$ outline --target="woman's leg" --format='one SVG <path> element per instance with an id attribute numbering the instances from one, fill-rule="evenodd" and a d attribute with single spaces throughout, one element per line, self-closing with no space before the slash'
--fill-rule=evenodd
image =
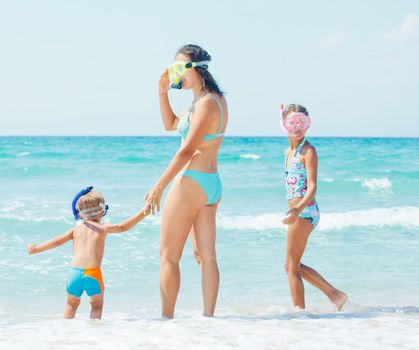
<path id="1" fill-rule="evenodd" d="M 173 184 L 167 195 L 162 216 L 160 250 L 161 269 L 160 274 L 160 285 L 162 304 L 162 317 L 173 318 L 176 301 L 180 285 L 180 279 L 179 262 L 183 251 L 184 245 L 196 216 L 199 210 L 205 206 L 206 202 L 206 195 L 197 183 L 193 179 L 186 177 L 180 177 Z"/>
<path id="2" fill-rule="evenodd" d="M 64 313 L 64 319 L 73 319 L 75 316 L 77 310 L 80 303 L 80 298 L 78 298 L 72 295 L 68 294 L 68 296 Z"/>
<path id="3" fill-rule="evenodd" d="M 216 304 L 219 286 L 219 272 L 216 257 L 216 251 L 215 247 L 216 237 L 216 213 L 218 204 L 207 206 L 200 210 L 194 222 L 194 250 L 195 256 L 201 268 L 202 278 L 202 290 L 204 306 L 203 316 L 213 316 Z"/>
<path id="4" fill-rule="evenodd" d="M 290 290 L 294 305 L 303 309 L 305 308 L 304 285 L 301 277 L 300 266 L 301 259 L 307 243 L 308 238 L 313 229 L 312 223 L 302 218 L 298 218 L 296 222 L 288 227 L 286 250 L 286 258 L 285 267 L 288 277 Z"/>
<path id="5" fill-rule="evenodd" d="M 189 236 L 190 237 L 193 249 L 193 253 L 196 261 L 199 266 L 201 266 L 201 258 L 198 249 L 195 234 L 194 227 L 192 227 L 190 231 Z"/>

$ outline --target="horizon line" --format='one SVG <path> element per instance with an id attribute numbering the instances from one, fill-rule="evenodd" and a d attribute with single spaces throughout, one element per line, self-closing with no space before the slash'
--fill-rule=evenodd
<path id="1" fill-rule="evenodd" d="M 83 135 L 69 134 L 49 134 L 51 135 L 43 134 L 37 134 L 33 135 L 29 134 L 3 135 L 0 134 L 0 138 L 15 137 L 116 137 L 131 137 L 152 138 L 159 137 L 178 138 L 178 135 L 163 135 L 159 134 L 155 135 L 133 135 L 125 134 L 117 135 L 107 134 L 99 135 L 95 134 L 91 135 L 87 134 Z M 419 134 L 418 136 L 373 136 L 369 135 L 365 136 L 357 135 L 359 136 L 341 135 L 336 136 L 318 135 L 308 136 L 308 137 L 317 138 L 419 138 Z M 236 135 L 225 135 L 224 138 L 285 138 L 289 138 L 284 135 Z"/>

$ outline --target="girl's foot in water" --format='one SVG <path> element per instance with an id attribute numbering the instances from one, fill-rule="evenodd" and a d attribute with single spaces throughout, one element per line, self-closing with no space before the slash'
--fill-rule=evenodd
<path id="1" fill-rule="evenodd" d="M 348 300 L 348 295 L 343 292 L 336 290 L 333 294 L 333 295 L 330 299 L 330 301 L 332 305 L 335 309 L 337 311 L 341 311 L 343 307 L 346 303 Z"/>

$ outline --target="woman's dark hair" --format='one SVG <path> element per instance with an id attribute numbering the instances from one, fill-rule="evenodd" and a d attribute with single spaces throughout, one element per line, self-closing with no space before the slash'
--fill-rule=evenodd
<path id="1" fill-rule="evenodd" d="M 192 62 L 207 61 L 211 61 L 211 57 L 208 52 L 203 49 L 199 45 L 189 44 L 185 45 L 178 50 L 176 54 L 184 54 L 188 56 Z M 209 71 L 207 67 L 197 66 L 195 68 L 198 73 L 201 77 L 203 81 L 203 89 L 204 89 L 210 92 L 214 92 L 220 96 L 223 96 L 223 92 L 220 89 L 217 83 Z"/>

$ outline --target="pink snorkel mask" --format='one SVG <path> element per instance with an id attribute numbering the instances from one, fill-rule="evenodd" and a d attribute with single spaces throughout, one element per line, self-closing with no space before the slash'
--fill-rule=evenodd
<path id="1" fill-rule="evenodd" d="M 284 119 L 283 117 L 284 105 L 282 104 L 280 105 L 281 117 L 281 127 L 289 137 L 295 137 L 302 136 L 305 132 L 311 125 L 311 118 L 303 113 L 299 112 L 293 112 Z"/>

